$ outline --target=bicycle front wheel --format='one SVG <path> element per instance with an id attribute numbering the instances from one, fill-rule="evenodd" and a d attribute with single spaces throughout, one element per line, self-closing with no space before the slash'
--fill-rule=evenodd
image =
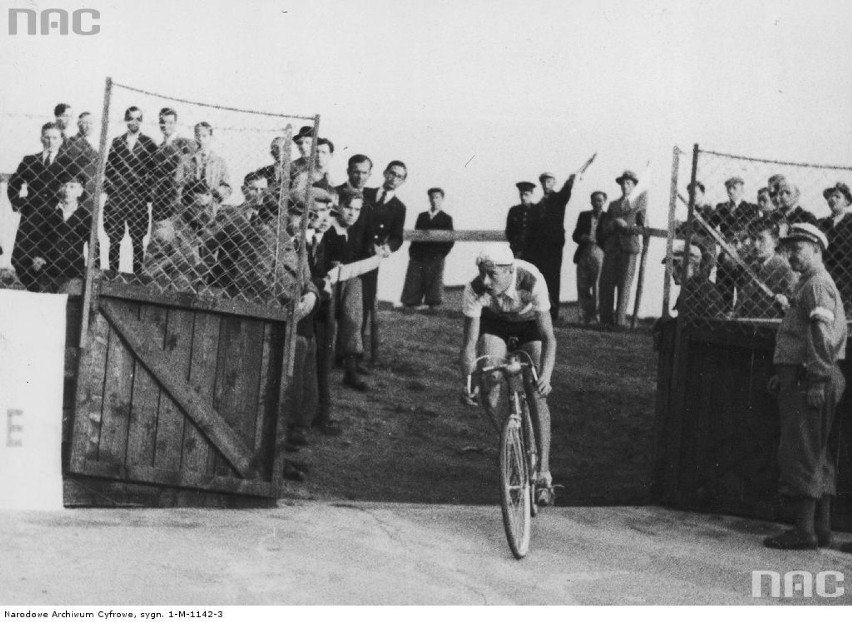
<path id="1" fill-rule="evenodd" d="M 511 551 L 518 560 L 522 558 L 528 553 L 531 531 L 531 494 L 527 464 L 527 458 L 522 437 L 521 422 L 518 417 L 508 417 L 504 423 L 501 433 L 500 452 L 501 496 L 501 506 L 505 531 Z"/>

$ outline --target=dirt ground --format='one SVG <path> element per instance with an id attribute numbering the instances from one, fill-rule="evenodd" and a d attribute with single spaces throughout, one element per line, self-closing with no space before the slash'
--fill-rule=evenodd
<path id="1" fill-rule="evenodd" d="M 457 363 L 463 320 L 451 298 L 444 312 L 403 313 L 386 305 L 379 311 L 381 331 L 380 363 L 368 379 L 371 389 L 363 394 L 340 385 L 342 372 L 336 369 L 333 381 L 334 416 L 341 420 L 345 432 L 341 437 L 328 438 L 315 433 L 310 438 L 311 444 L 290 457 L 308 468 L 306 482 L 288 484 L 288 494 L 301 498 L 456 504 L 498 504 L 496 433 L 480 409 L 460 404 L 461 383 Z M 566 487 L 558 493 L 557 505 L 631 505 L 648 503 L 652 472 L 656 358 L 648 330 L 616 333 L 568 326 L 566 322 L 556 328 L 558 343 L 557 364 L 553 379 L 554 391 L 549 400 L 552 416 L 552 470 L 554 481 Z M 564 314 L 570 321 L 571 309 Z"/>

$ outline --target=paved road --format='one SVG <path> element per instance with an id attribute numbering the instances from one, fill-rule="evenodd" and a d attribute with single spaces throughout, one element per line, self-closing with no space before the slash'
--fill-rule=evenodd
<path id="1" fill-rule="evenodd" d="M 758 521 L 675 512 L 656 508 L 551 508 L 536 519 L 530 556 L 521 562 L 512 559 L 504 539 L 498 507 L 433 506 L 390 504 L 290 502 L 273 510 L 135 509 L 81 509 L 56 512 L 0 512 L 0 604 L 9 605 L 167 605 L 431 604 L 772 604 L 791 600 L 751 597 L 751 570 L 844 571 L 846 594 L 840 598 L 793 599 L 811 604 L 852 604 L 852 557 L 834 550 L 785 553 L 761 548 L 760 538 L 777 527 Z"/>

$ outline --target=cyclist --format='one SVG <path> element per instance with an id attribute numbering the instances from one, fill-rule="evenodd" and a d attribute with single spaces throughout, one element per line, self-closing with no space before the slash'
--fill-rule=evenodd
<path id="1" fill-rule="evenodd" d="M 509 339 L 516 338 L 522 350 L 530 355 L 539 372 L 538 381 L 532 396 L 534 402 L 531 412 L 537 417 L 540 453 L 540 465 L 537 483 L 537 504 L 550 505 L 553 501 L 553 491 L 549 463 L 551 435 L 549 409 L 545 398 L 552 391 L 551 378 L 555 363 L 556 339 L 553 330 L 547 286 L 540 271 L 530 263 L 515 258 L 507 244 L 489 244 L 483 248 L 476 260 L 480 274 L 465 286 L 462 307 L 465 322 L 461 356 L 462 371 L 466 377 L 474 371 L 476 358 L 485 355 L 504 357 L 507 353 Z M 503 381 L 499 373 L 482 379 L 483 406 L 498 431 L 506 413 L 497 413 Z M 465 396 L 470 400 L 474 399 L 476 391 Z"/>

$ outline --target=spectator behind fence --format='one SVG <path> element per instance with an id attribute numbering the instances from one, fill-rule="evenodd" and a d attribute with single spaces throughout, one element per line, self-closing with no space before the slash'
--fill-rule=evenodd
<path id="1" fill-rule="evenodd" d="M 828 242 L 828 247 L 824 257 L 824 264 L 839 290 L 845 309 L 852 310 L 852 192 L 847 184 L 838 182 L 835 186 L 825 189 L 822 194 L 827 201 L 831 210 L 831 215 L 819 221 L 820 228 L 826 235 Z"/>
<path id="2" fill-rule="evenodd" d="M 806 210 L 799 205 L 800 197 L 800 192 L 797 186 L 785 180 L 782 180 L 776 184 L 777 199 L 780 207 L 773 214 L 773 216 L 779 224 L 779 231 L 782 237 L 789 231 L 789 227 L 793 224 L 805 223 L 817 226 L 818 222 L 816 218 L 811 212 Z"/>
<path id="3" fill-rule="evenodd" d="M 366 250 L 369 255 L 377 254 L 387 257 L 401 248 L 406 214 L 406 206 L 396 195 L 397 190 L 406 182 L 408 172 L 406 165 L 398 160 L 392 160 L 386 167 L 383 174 L 385 180 L 381 188 L 365 188 L 363 192 L 365 205 L 367 203 L 366 224 L 372 235 L 372 241 Z M 363 292 L 362 340 L 366 337 L 367 327 L 375 312 L 377 296 L 377 286 L 379 270 L 378 268 L 361 276 Z M 374 363 L 377 354 L 370 352 Z"/>
<path id="4" fill-rule="evenodd" d="M 616 325 L 621 328 L 627 328 L 626 317 L 637 258 L 642 246 L 641 238 L 635 229 L 645 225 L 645 207 L 631 207 L 629 197 L 638 182 L 636 174 L 626 169 L 615 181 L 621 186 L 622 197 L 611 202 L 608 209 L 606 222 L 599 237 L 604 249 L 604 260 L 602 266 L 600 281 L 600 317 L 602 325 L 611 326 Z M 614 314 L 613 314 L 616 288 L 618 291 Z"/>
<path id="5" fill-rule="evenodd" d="M 208 123 L 203 121 L 194 125 L 194 132 L 197 149 L 191 156 L 182 158 L 178 168 L 177 177 L 178 185 L 182 187 L 193 181 L 204 180 L 211 191 L 214 199 L 214 215 L 219 206 L 230 196 L 232 189 L 227 165 L 224 159 L 213 151 L 213 127 Z"/>
<path id="6" fill-rule="evenodd" d="M 454 241 L 448 242 L 411 242 L 409 249 L 410 260 L 405 278 L 401 299 L 402 304 L 407 307 L 417 307 L 423 302 L 431 308 L 438 308 L 443 303 L 443 279 L 445 259 L 453 247 Z M 430 204 L 430 210 L 419 213 L 414 230 L 453 230 L 453 218 L 442 210 L 444 190 L 436 187 L 428 189 L 427 194 Z"/>
<path id="7" fill-rule="evenodd" d="M 606 203 L 608 197 L 604 191 L 594 191 L 590 197 L 592 210 L 584 211 L 579 214 L 572 238 L 578 245 L 572 260 L 577 266 L 576 271 L 578 298 L 578 307 L 580 323 L 588 324 L 598 322 L 598 293 L 599 279 L 604 256 L 604 251 L 598 243 L 597 233 L 606 223 L 606 215 L 603 211 L 603 207 Z"/>
<path id="8" fill-rule="evenodd" d="M 780 208 L 779 194 L 778 193 L 779 186 L 782 182 L 786 182 L 786 177 L 781 174 L 772 174 L 767 181 L 767 186 L 769 190 L 771 200 L 776 209 Z"/>
<path id="9" fill-rule="evenodd" d="M 784 296 L 784 300 L 789 300 L 792 296 L 798 278 L 791 268 L 785 256 L 777 252 L 779 243 L 779 233 L 777 224 L 770 217 L 753 221 L 748 228 L 751 246 L 750 266 L 759 280 L 773 292 L 772 296 L 766 293 L 750 275 L 743 274 L 743 284 L 739 291 L 734 316 L 741 318 L 774 319 L 781 318 L 784 312 L 783 305 L 778 302 L 778 295 Z"/>
<path id="10" fill-rule="evenodd" d="M 63 145 L 65 155 L 76 164 L 76 169 L 85 174 L 86 182 L 84 196 L 84 205 L 88 210 L 93 211 L 98 161 L 99 154 L 93 141 L 94 120 L 89 112 L 82 112 L 77 119 L 78 133 L 66 139 Z"/>
<path id="11" fill-rule="evenodd" d="M 758 207 L 743 200 L 744 190 L 744 181 L 738 177 L 731 177 L 724 182 L 729 201 L 717 204 L 709 224 L 717 227 L 724 240 L 733 246 L 746 237 L 749 225 L 758 215 Z M 716 283 L 720 293 L 726 305 L 725 313 L 732 311 L 736 295 L 737 284 L 742 281 L 742 270 L 729 253 L 722 251 L 718 255 L 717 264 Z"/>
<path id="12" fill-rule="evenodd" d="M 61 102 L 54 107 L 54 121 L 56 125 L 60 130 L 64 141 L 69 138 L 69 129 L 73 115 L 73 111 L 71 106 Z"/>
<path id="13" fill-rule="evenodd" d="M 334 145 L 332 141 L 326 138 L 318 138 L 316 148 L 316 155 L 310 183 L 314 186 L 328 191 L 335 187 L 328 171 L 334 152 Z M 293 187 L 304 192 L 309 182 L 308 175 L 310 171 L 306 168 L 297 174 L 293 182 Z"/>
<path id="14" fill-rule="evenodd" d="M 829 241 L 814 224 L 794 222 L 782 242 L 787 247 L 792 269 L 801 274 L 800 280 L 777 334 L 773 360 L 776 370 L 769 384 L 770 390 L 777 394 L 780 434 L 778 453 L 779 476 L 779 494 L 792 499 L 795 516 L 795 528 L 764 540 L 765 547 L 781 549 L 813 549 L 831 546 L 831 498 L 836 495 L 836 462 L 832 454 L 830 439 L 838 403 L 845 388 L 844 378 L 837 361 L 845 359 L 847 336 L 846 318 L 839 292 L 823 264 L 823 257 Z"/>
<path id="15" fill-rule="evenodd" d="M 256 172 L 267 180 L 268 191 L 270 196 L 277 201 L 279 198 L 281 186 L 284 175 L 284 164 L 289 158 L 289 154 L 285 151 L 286 139 L 282 136 L 276 136 L 270 143 L 269 151 L 274 163 L 260 168 Z M 291 162 L 291 171 L 293 165 Z"/>
<path id="16" fill-rule="evenodd" d="M 352 263 L 368 256 L 367 246 L 372 242 L 373 236 L 368 224 L 369 220 L 361 218 L 364 201 L 363 194 L 359 192 L 343 191 L 340 195 L 340 204 L 334 221 L 324 237 L 326 264 L 322 272 L 327 273 L 336 265 Z M 337 347 L 344 364 L 344 385 L 365 392 L 369 388 L 360 375 L 357 362 L 364 354 L 362 331 L 364 307 L 363 301 L 362 282 L 361 278 L 351 278 L 340 283 L 337 288 L 336 308 L 338 316 L 338 332 Z"/>
<path id="17" fill-rule="evenodd" d="M 195 180 L 182 192 L 180 210 L 171 217 L 154 223 L 150 242 L 146 252 L 141 273 L 153 281 L 161 288 L 175 290 L 195 290 L 200 283 L 201 271 L 200 236 L 211 218 L 212 193 L 203 180 Z"/>
<path id="18" fill-rule="evenodd" d="M 61 131 L 54 122 L 42 125 L 40 138 L 43 149 L 40 153 L 24 156 L 14 174 L 10 177 L 7 188 L 7 195 L 13 210 L 20 213 L 20 220 L 12 253 L 11 262 L 21 283 L 28 289 L 35 291 L 40 290 L 37 281 L 38 271 L 33 271 L 31 252 L 34 248 L 35 242 L 28 239 L 37 232 L 36 222 L 29 222 L 35 218 L 43 218 L 42 212 L 54 210 L 62 175 L 69 172 L 76 175 L 77 171 L 75 163 L 60 151 L 62 140 Z"/>
<path id="19" fill-rule="evenodd" d="M 119 270 L 120 243 L 125 234 L 125 225 L 128 230 L 132 246 L 132 260 L 133 272 L 138 274 L 141 270 L 144 256 L 143 239 L 147 233 L 149 224 L 148 204 L 151 196 L 149 183 L 153 172 L 156 143 L 149 137 L 141 133 L 142 111 L 134 105 L 126 110 L 124 117 L 128 131 L 113 140 L 107 159 L 104 189 L 108 197 L 104 209 L 104 228 L 109 240 L 108 265 L 110 270 Z"/>
<path id="20" fill-rule="evenodd" d="M 13 264 L 20 279 L 30 291 L 55 293 L 60 290 L 69 280 L 83 277 L 85 273 L 85 261 L 84 248 L 89 240 L 92 222 L 91 212 L 83 207 L 80 199 L 84 195 L 85 175 L 65 172 L 60 174 L 58 191 L 53 203 L 32 211 L 30 217 L 22 220 L 16 236 Z"/>
<path id="21" fill-rule="evenodd" d="M 693 223 L 691 243 L 699 247 L 702 254 L 700 268 L 702 272 L 709 276 L 716 265 L 717 257 L 717 244 L 714 238 L 696 218 Z M 700 180 L 687 185 L 687 192 L 693 191 L 694 195 L 694 211 L 708 224 L 713 221 L 713 208 L 705 199 L 705 186 Z M 685 238 L 687 232 L 686 221 L 676 226 L 676 232 L 679 237 Z"/>
<path id="22" fill-rule="evenodd" d="M 674 284 L 681 287 L 679 296 L 674 307 L 680 319 L 705 318 L 723 318 L 725 304 L 715 284 L 709 280 L 708 276 L 700 270 L 701 251 L 696 245 L 690 245 L 688 252 L 682 243 L 673 249 L 671 273 Z M 661 262 L 666 264 L 666 258 Z"/>
<path id="23" fill-rule="evenodd" d="M 536 184 L 526 181 L 522 181 L 515 184 L 519 192 L 520 203 L 510 208 L 508 212 L 505 233 L 506 238 L 516 259 L 524 259 L 528 251 L 531 235 L 533 216 L 533 204 L 532 199 Z"/>
<path id="24" fill-rule="evenodd" d="M 562 260 L 565 241 L 564 217 L 566 208 L 570 199 L 576 175 L 571 174 L 559 190 L 555 191 L 556 179 L 552 173 L 546 172 L 540 175 L 539 179 L 543 192 L 543 196 L 534 208 L 530 244 L 525 258 L 540 270 L 546 281 L 551 304 L 550 312 L 553 323 L 557 320 L 559 314 Z"/>
<path id="25" fill-rule="evenodd" d="M 173 108 L 162 108 L 159 112 L 159 127 L 163 136 L 163 141 L 155 150 L 151 181 L 152 195 L 152 242 L 157 234 L 157 230 L 162 222 L 173 218 L 180 210 L 178 171 L 183 160 L 192 156 L 197 147 L 195 141 L 178 135 L 177 128 L 178 114 Z"/>
<path id="26" fill-rule="evenodd" d="M 290 174 L 291 176 L 291 181 L 296 179 L 302 173 L 308 171 L 313 142 L 313 128 L 310 126 L 302 126 L 297 134 L 293 137 L 293 141 L 296 145 L 300 153 L 300 157 L 292 162 Z"/>
<path id="27" fill-rule="evenodd" d="M 763 187 L 758 190 L 757 197 L 757 204 L 759 211 L 759 217 L 764 218 L 769 216 L 778 208 L 772 200 L 772 193 L 768 187 Z"/>

